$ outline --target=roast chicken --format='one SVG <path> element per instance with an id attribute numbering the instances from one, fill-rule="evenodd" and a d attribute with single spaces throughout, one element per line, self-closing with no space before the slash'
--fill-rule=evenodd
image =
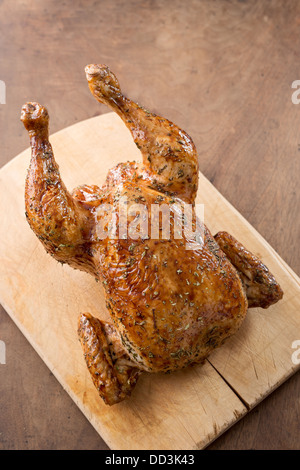
<path id="1" fill-rule="evenodd" d="M 58 261 L 87 272 L 102 283 L 111 322 L 107 323 L 87 312 L 79 312 L 78 333 L 87 366 L 99 394 L 106 404 L 113 405 L 130 396 L 141 373 L 169 372 L 202 363 L 212 350 L 222 345 L 227 338 L 236 333 L 245 318 L 248 308 L 255 307 L 267 308 L 282 298 L 282 290 L 266 266 L 231 235 L 223 231 L 213 236 L 203 222 L 196 217 L 195 202 L 198 186 L 198 159 L 195 146 L 190 136 L 170 121 L 151 112 L 123 95 L 118 80 L 106 65 L 91 64 L 85 68 L 88 85 L 93 96 L 118 114 L 129 130 L 141 154 L 141 163 L 133 162 L 122 163 L 110 170 L 103 186 L 79 186 L 71 194 L 63 183 L 49 140 L 49 116 L 46 108 L 35 102 L 28 102 L 22 108 L 21 119 L 29 135 L 32 154 L 25 187 L 26 217 L 31 228 L 50 255 Z M 184 219 L 183 212 L 185 207 L 191 208 L 191 231 L 181 230 L 181 237 L 175 232 L 179 221 Z M 169 233 L 162 235 L 162 212 L 151 210 L 162 205 L 169 210 Z M 159 227 L 154 237 L 148 229 L 155 218 Z"/>

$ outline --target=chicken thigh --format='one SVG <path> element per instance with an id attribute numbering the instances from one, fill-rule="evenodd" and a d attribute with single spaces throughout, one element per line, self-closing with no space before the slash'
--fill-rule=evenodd
<path id="1" fill-rule="evenodd" d="M 266 266 L 230 235 L 223 231 L 213 237 L 208 228 L 196 216 L 195 201 L 198 185 L 198 161 L 196 149 L 190 136 L 170 121 L 152 113 L 123 95 L 117 79 L 106 65 L 92 65 L 86 66 L 86 75 L 91 92 L 98 101 L 105 104 L 118 114 L 129 130 L 142 156 L 142 163 L 130 162 L 122 163 L 110 170 L 103 187 L 82 185 L 70 194 L 62 181 L 49 139 L 49 117 L 46 108 L 36 103 L 27 103 L 22 107 L 21 119 L 29 134 L 32 154 L 25 187 L 26 216 L 30 226 L 48 252 L 58 261 L 89 273 L 102 283 L 111 320 L 108 324 L 84 311 L 79 316 L 78 333 L 87 366 L 99 394 L 106 404 L 112 405 L 129 397 L 141 373 L 169 372 L 203 362 L 211 352 L 237 331 L 245 318 L 248 307 L 267 307 L 281 299 L 284 293 Z"/>

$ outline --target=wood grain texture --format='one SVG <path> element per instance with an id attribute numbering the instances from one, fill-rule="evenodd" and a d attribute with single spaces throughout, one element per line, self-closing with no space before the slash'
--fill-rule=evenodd
<path id="1" fill-rule="evenodd" d="M 206 223 L 213 232 L 223 229 L 230 232 L 268 265 L 285 292 L 284 299 L 267 310 L 251 309 L 239 332 L 209 357 L 205 364 L 167 375 L 161 374 L 148 374 L 142 377 L 131 399 L 111 407 L 106 406 L 99 398 L 83 359 L 77 339 L 77 320 L 80 312 L 88 312 L 104 320 L 109 318 L 102 289 L 91 276 L 59 264 L 48 255 L 30 229 L 24 216 L 24 182 L 30 154 L 29 148 L 1 169 L 0 202 L 1 224 L 0 272 L 2 281 L 0 288 L 0 301 L 19 328 L 87 418 L 112 449 L 164 449 L 183 450 L 204 448 L 230 427 L 300 367 L 291 361 L 291 345 L 300 326 L 300 281 L 275 252 L 220 194 L 203 175 L 199 175 L 200 190 L 195 203 L 204 205 Z M 119 117 L 112 112 L 79 123 L 57 133 L 50 138 L 63 179 L 69 190 L 83 183 L 102 185 L 109 169 L 121 161 L 141 161 L 141 156 L 128 131 Z"/>
<path id="2" fill-rule="evenodd" d="M 0 105 L 1 166 L 28 146 L 27 137 L 19 121 L 20 108 L 26 100 L 37 100 L 48 106 L 51 117 L 51 131 L 56 131 L 76 122 L 106 111 L 91 99 L 85 83 L 84 66 L 91 62 L 107 62 L 119 77 L 124 91 L 134 99 L 176 122 L 189 132 L 197 145 L 201 170 L 214 185 L 261 234 L 296 273 L 300 273 L 298 240 L 300 232 L 298 179 L 299 171 L 299 107 L 291 103 L 291 83 L 299 77 L 298 65 L 300 6 L 296 0 L 252 1 L 191 1 L 187 4 L 177 1 L 118 1 L 85 2 L 77 0 L 60 3 L 49 0 L 14 3 L 4 0 L 0 4 L 0 77 L 7 85 L 6 105 Z M 0 318 L 0 337 L 7 345 L 7 365 L 0 365 L 0 448 L 106 448 L 105 444 L 61 389 L 37 355 L 21 338 L 19 332 L 2 308 Z M 300 380 L 299 373 L 290 379 L 237 424 L 211 445 L 211 449 L 234 448 L 299 448 Z M 44 371 L 45 390 L 42 395 L 35 393 L 35 370 Z M 6 406 L 11 398 L 15 406 Z"/>

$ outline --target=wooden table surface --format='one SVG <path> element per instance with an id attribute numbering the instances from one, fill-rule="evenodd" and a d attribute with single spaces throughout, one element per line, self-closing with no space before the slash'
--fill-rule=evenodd
<path id="1" fill-rule="evenodd" d="M 198 149 L 200 170 L 228 200 L 262 235 L 295 272 L 300 275 L 299 161 L 300 138 L 300 106 L 292 102 L 292 82 L 300 78 L 299 60 L 300 42 L 300 3 L 296 0 L 279 1 L 171 0 L 86 1 L 22 0 L 16 1 L 0 0 L 0 79 L 6 83 L 6 104 L 0 104 L 0 161 L 1 167 L 28 146 L 28 138 L 19 120 L 21 106 L 27 101 L 38 101 L 48 107 L 52 133 L 77 122 L 108 111 L 91 97 L 84 74 L 85 65 L 92 62 L 105 63 L 116 73 L 126 94 L 139 103 L 177 123 L 191 135 Z M 107 449 L 106 445 L 79 410 L 4 310 L 0 308 L 0 339 L 6 345 L 6 364 L 0 364 L 0 449 Z M 210 445 L 208 449 L 300 449 L 300 376 L 298 372 L 282 385 L 240 421 Z M 295 340 L 300 338 L 300 332 L 295 332 Z"/>

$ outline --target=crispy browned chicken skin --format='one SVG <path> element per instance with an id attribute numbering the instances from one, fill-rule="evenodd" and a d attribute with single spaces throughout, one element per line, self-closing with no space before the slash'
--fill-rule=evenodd
<path id="1" fill-rule="evenodd" d="M 88 272 L 102 282 L 112 320 L 110 325 L 86 313 L 80 314 L 78 331 L 86 362 L 94 383 L 105 403 L 112 405 L 128 397 L 131 393 L 141 372 L 171 371 L 202 362 L 211 352 L 239 329 L 249 307 L 267 307 L 282 298 L 282 290 L 266 266 L 230 235 L 221 231 L 214 238 L 202 222 L 196 225 L 194 206 L 198 183 L 198 162 L 196 150 L 191 138 L 173 123 L 144 109 L 123 95 L 116 77 L 105 65 L 88 65 L 85 70 L 90 89 L 98 101 L 107 105 L 121 117 L 142 154 L 142 163 L 131 162 L 120 164 L 110 171 L 103 186 L 80 186 L 70 194 L 62 182 L 49 140 L 48 127 L 49 118 L 46 108 L 36 103 L 26 103 L 22 109 L 21 119 L 29 133 L 32 153 L 25 189 L 26 214 L 29 224 L 48 252 L 59 261 Z M 169 208 L 170 233 L 163 237 L 161 227 L 156 237 L 142 236 L 136 236 L 137 224 L 145 223 L 148 228 L 158 214 L 150 210 L 156 206 Z M 181 238 L 175 235 L 175 227 L 187 204 L 191 204 L 193 228 L 198 227 L 198 239 L 194 238 L 194 231 L 181 233 Z M 142 214 L 136 212 L 136 204 L 142 204 L 148 211 Z M 125 204 L 128 216 L 124 225 L 121 209 Z"/>

